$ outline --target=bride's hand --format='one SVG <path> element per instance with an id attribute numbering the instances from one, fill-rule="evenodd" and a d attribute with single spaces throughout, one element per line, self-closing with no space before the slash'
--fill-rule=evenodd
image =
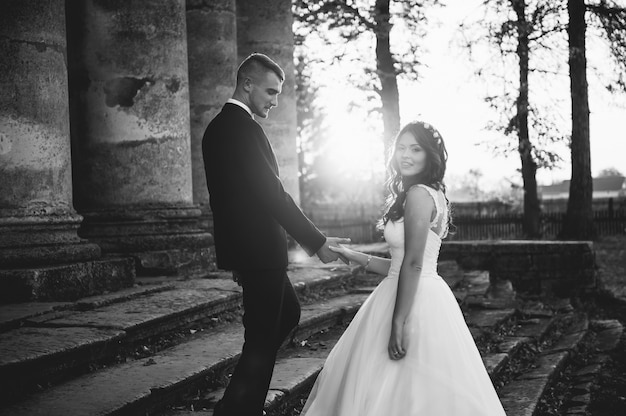
<path id="1" fill-rule="evenodd" d="M 334 252 L 338 253 L 338 254 L 342 261 L 346 264 L 350 264 L 349 256 L 352 251 L 343 245 L 338 243 L 335 247 L 334 245 L 329 246 L 329 249 Z"/>
<path id="2" fill-rule="evenodd" d="M 400 325 L 392 324 L 392 328 L 389 342 L 388 347 L 388 352 L 390 359 L 395 360 L 399 360 L 403 358 L 406 354 L 406 348 L 404 336 L 404 326 Z"/>

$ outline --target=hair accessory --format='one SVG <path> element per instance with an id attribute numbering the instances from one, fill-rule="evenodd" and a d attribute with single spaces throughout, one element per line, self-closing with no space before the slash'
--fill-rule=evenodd
<path id="1" fill-rule="evenodd" d="M 428 123 L 422 122 L 423 127 L 431 132 L 433 136 L 436 140 L 437 144 L 441 144 L 442 139 L 440 134 L 439 133 L 433 126 Z"/>

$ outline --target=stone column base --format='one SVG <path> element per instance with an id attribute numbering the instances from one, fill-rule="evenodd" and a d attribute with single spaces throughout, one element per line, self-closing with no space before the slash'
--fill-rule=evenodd
<path id="1" fill-rule="evenodd" d="M 208 205 L 200 205 L 201 215 L 199 221 L 199 226 L 202 230 L 206 231 L 212 235 L 214 231 L 213 220 L 213 215 L 211 210 Z"/>
<path id="2" fill-rule="evenodd" d="M 80 298 L 103 293 L 107 291 L 116 291 L 134 284 L 135 273 L 133 260 L 129 258 L 111 258 L 91 261 L 66 264 L 17 269 L 0 269 L 0 304 L 36 301 L 74 301 Z"/>
<path id="3" fill-rule="evenodd" d="M 0 269 L 15 268 L 28 268 L 37 266 L 89 261 L 99 258 L 101 254 L 100 248 L 96 245 L 78 237 L 77 231 L 82 220 L 81 216 L 74 213 L 65 213 L 60 215 L 24 216 L 8 216 L 0 219 Z"/>
<path id="4" fill-rule="evenodd" d="M 138 276 L 160 276 L 165 275 L 191 277 L 204 276 L 215 269 L 212 235 L 200 228 L 199 222 L 201 211 L 196 207 L 165 207 L 147 208 L 143 207 L 138 209 L 129 208 L 94 211 L 83 213 L 85 219 L 79 231 L 80 235 L 99 245 L 104 253 L 134 257 L 136 264 L 136 272 Z"/>
<path id="5" fill-rule="evenodd" d="M 73 301 L 82 297 L 98 294 L 108 291 L 114 291 L 134 285 L 135 272 L 133 260 L 116 258 L 102 259 L 100 246 L 78 237 L 77 232 L 83 217 L 72 212 L 37 216 L 7 216 L 0 219 L 0 304 L 33 301 Z"/>

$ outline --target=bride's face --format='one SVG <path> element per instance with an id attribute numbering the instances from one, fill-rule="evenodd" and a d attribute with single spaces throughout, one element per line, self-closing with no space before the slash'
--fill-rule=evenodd
<path id="1" fill-rule="evenodd" d="M 410 132 L 406 132 L 397 139 L 394 155 L 394 161 L 402 177 L 413 176 L 423 171 L 426 166 L 427 157 L 426 152 L 418 143 L 415 137 Z"/>

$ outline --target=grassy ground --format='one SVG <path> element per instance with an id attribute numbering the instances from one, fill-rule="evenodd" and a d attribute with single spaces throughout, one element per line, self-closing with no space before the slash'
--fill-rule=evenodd
<path id="1" fill-rule="evenodd" d="M 618 319 L 626 328 L 626 236 L 613 236 L 604 238 L 594 244 L 596 253 L 596 260 L 598 267 L 598 275 L 600 290 L 600 295 L 594 299 L 590 299 L 585 305 L 592 319 Z M 592 404 L 590 409 L 593 416 L 603 416 L 626 415 L 626 336 L 623 336 L 618 348 L 611 353 L 609 361 L 604 367 L 599 379 L 599 384 L 592 394 L 593 398 Z"/>
<path id="2" fill-rule="evenodd" d="M 623 299 L 626 303 L 626 236 L 616 236 L 604 237 L 599 241 L 594 244 L 596 255 L 596 260 L 598 267 L 598 276 L 601 290 L 609 290 L 614 297 Z"/>

